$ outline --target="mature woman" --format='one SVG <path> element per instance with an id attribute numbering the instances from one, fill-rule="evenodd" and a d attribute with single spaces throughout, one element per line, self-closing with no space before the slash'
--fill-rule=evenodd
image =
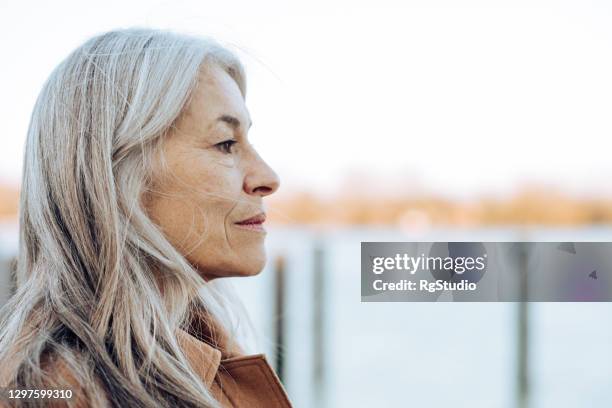
<path id="1" fill-rule="evenodd" d="M 246 355 L 235 334 L 233 306 L 216 278 L 254 275 L 261 271 L 265 263 L 263 198 L 277 190 L 279 179 L 256 152 L 247 137 L 251 121 L 245 105 L 245 80 L 242 66 L 232 54 L 214 42 L 168 32 L 140 29 L 113 31 L 90 39 L 66 58 L 51 74 L 35 105 L 28 134 L 20 208 L 20 247 L 17 268 L 17 292 L 6 307 L 0 331 L 0 386 L 9 388 L 4 394 L 10 405 L 49 405 L 51 400 L 31 397 L 28 401 L 8 398 L 10 389 L 73 390 L 73 398 L 52 400 L 57 406 L 186 407 L 288 407 L 289 400 L 263 355 Z"/>

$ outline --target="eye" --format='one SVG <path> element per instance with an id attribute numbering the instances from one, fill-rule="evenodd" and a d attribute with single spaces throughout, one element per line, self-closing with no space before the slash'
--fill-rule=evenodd
<path id="1" fill-rule="evenodd" d="M 215 147 L 222 152 L 226 154 L 228 154 L 232 153 L 232 146 L 238 141 L 231 139 L 215 144 Z"/>

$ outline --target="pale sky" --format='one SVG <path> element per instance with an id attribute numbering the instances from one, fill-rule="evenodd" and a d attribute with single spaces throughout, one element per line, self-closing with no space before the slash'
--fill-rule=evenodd
<path id="1" fill-rule="evenodd" d="M 570 192 L 612 196 L 612 142 L 612 2 L 600 1 L 383 1 L 312 1 L 297 3 L 282 1 L 120 1 L 95 2 L 69 1 L 38 2 L 24 1 L 3 2 L 0 8 L 0 34 L 2 50 L 0 111 L 1 115 L 0 182 L 19 184 L 24 140 L 33 103 L 48 73 L 72 50 L 93 34 L 120 27 L 150 26 L 215 37 L 238 51 L 248 71 L 247 104 L 254 122 L 249 138 L 279 174 L 285 191 L 305 189 L 328 192 L 343 184 L 364 188 L 397 189 L 407 192 L 423 190 L 454 197 L 469 197 L 476 194 L 510 192 L 523 183 L 546 183 Z"/>

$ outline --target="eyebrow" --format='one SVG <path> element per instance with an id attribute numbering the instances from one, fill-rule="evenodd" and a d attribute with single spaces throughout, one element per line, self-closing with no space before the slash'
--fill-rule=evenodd
<path id="1" fill-rule="evenodd" d="M 231 126 L 235 130 L 240 128 L 242 124 L 240 120 L 234 116 L 227 114 L 223 114 L 217 118 L 217 121 L 220 121 L 225 123 Z M 249 129 L 252 125 L 252 121 L 251 120 L 249 123 Z"/>

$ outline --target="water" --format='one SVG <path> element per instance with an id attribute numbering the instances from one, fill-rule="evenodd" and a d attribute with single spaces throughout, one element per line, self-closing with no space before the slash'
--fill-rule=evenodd
<path id="1" fill-rule="evenodd" d="M 286 344 L 282 351 L 285 359 L 285 384 L 297 407 L 429 407 L 468 406 L 472 408 L 510 408 L 516 406 L 517 304 L 507 303 L 360 303 L 360 241 L 434 241 L 469 240 L 508 241 L 520 239 L 550 241 L 608 241 L 612 235 L 612 228 L 516 230 L 510 229 L 456 230 L 452 229 L 415 232 L 380 229 L 344 229 L 320 231 L 306 228 L 288 228 L 270 230 L 267 244 L 270 261 L 282 254 L 286 259 Z M 529 307 L 530 336 L 529 347 L 530 408 L 612 407 L 612 303 L 531 303 Z M 273 363 L 276 350 L 273 334 L 277 316 L 274 307 L 274 271 L 271 262 L 258 277 L 232 279 L 261 335 L 261 346 Z M 316 246 L 323 249 L 325 284 L 317 300 L 313 276 L 313 254 Z M 322 301 L 322 367 L 317 366 L 315 301 Z M 0 249 L 6 254 L 16 251 L 13 227 L 0 228 Z"/>
<path id="2" fill-rule="evenodd" d="M 357 407 L 447 407 L 453 405 L 488 408 L 516 407 L 517 337 L 517 303 L 360 303 L 360 241 L 422 241 L 479 240 L 504 241 L 522 239 L 537 241 L 603 241 L 612 236 L 612 230 L 604 228 L 584 229 L 541 229 L 530 231 L 512 229 L 458 230 L 437 230 L 424 233 L 408 233 L 395 230 L 359 229 L 328 231 L 323 234 L 310 230 L 276 230 L 270 232 L 268 245 L 271 258 L 282 253 L 289 258 L 287 287 L 289 304 L 286 314 L 288 335 L 285 353 L 287 367 L 286 386 L 298 406 Z M 611 303 L 531 303 L 529 307 L 530 336 L 529 345 L 530 407 L 608 407 L 612 402 L 612 325 L 608 324 L 612 311 Z M 325 271 L 326 275 L 324 327 L 324 386 L 319 388 L 313 372 L 313 320 L 312 253 L 317 242 L 324 248 L 326 256 Z M 272 269 L 268 268 L 254 280 L 259 281 L 261 297 L 252 295 L 244 299 L 252 311 L 259 309 L 271 316 Z M 264 333 L 272 332 L 274 316 L 268 319 L 258 316 L 258 325 Z M 235 281 L 242 291 L 250 286 L 249 280 Z"/>

